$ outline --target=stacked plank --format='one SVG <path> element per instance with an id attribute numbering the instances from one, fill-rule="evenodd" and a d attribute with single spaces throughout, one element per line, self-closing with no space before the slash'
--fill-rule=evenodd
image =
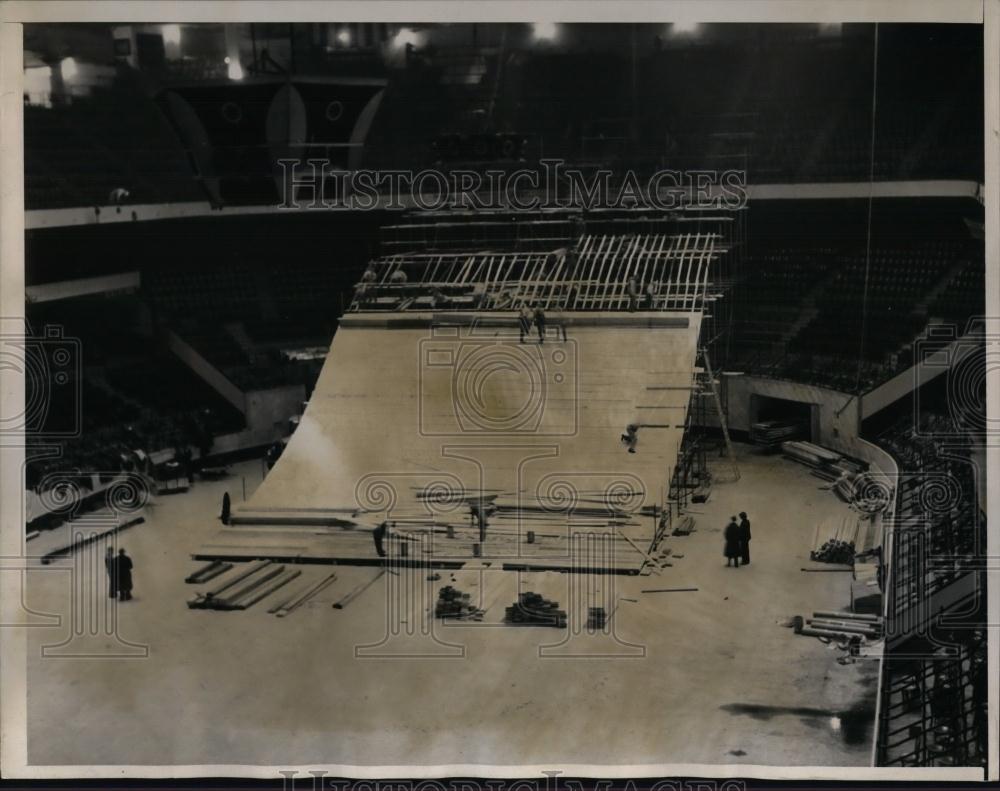
<path id="1" fill-rule="evenodd" d="M 838 454 L 822 447 L 806 441 L 786 441 L 781 444 L 782 453 L 808 466 L 819 468 L 828 468 L 840 461 L 842 457 Z"/>
<path id="2" fill-rule="evenodd" d="M 694 518 L 690 516 L 685 516 L 679 520 L 677 524 L 672 531 L 672 535 L 677 536 L 686 536 L 691 534 L 694 529 Z"/>
<path id="3" fill-rule="evenodd" d="M 566 628 L 567 622 L 567 615 L 565 610 L 559 609 L 559 602 L 546 599 L 539 594 L 529 591 L 521 594 L 516 603 L 506 608 L 505 617 L 505 623 L 512 625 L 529 626 L 553 626 L 559 628 Z"/>
<path id="4" fill-rule="evenodd" d="M 286 617 L 334 582 L 337 578 L 336 573 L 330 573 L 325 577 L 288 598 L 275 604 L 268 610 L 269 614 L 274 614 L 278 617 Z"/>
<path id="5" fill-rule="evenodd" d="M 883 620 L 880 616 L 828 611 L 816 611 L 812 618 L 804 619 L 800 616 L 795 616 L 793 623 L 795 633 L 807 636 L 841 639 L 862 638 L 875 641 L 883 636 Z"/>
<path id="6" fill-rule="evenodd" d="M 269 561 L 261 561 L 246 571 L 239 574 L 218 588 L 205 594 L 199 594 L 187 603 L 191 609 L 240 610 L 248 608 L 299 576 L 301 572 L 297 570 L 286 571 L 285 566 L 273 564 Z"/>
<path id="7" fill-rule="evenodd" d="M 750 437 L 751 442 L 756 445 L 769 448 L 803 435 L 806 428 L 805 423 L 790 421 L 769 420 L 751 424 Z"/>
<path id="8" fill-rule="evenodd" d="M 201 584 L 210 580 L 232 569 L 234 565 L 219 560 L 215 560 L 197 570 L 185 578 L 185 582 L 191 584 Z"/>
<path id="9" fill-rule="evenodd" d="M 876 542 L 872 525 L 869 519 L 860 519 L 852 513 L 839 519 L 829 519 L 817 524 L 810 554 L 811 559 L 819 562 L 852 564 L 855 555 L 871 549 Z"/>
<path id="10" fill-rule="evenodd" d="M 810 552 L 810 559 L 817 562 L 840 564 L 849 564 L 853 563 L 855 552 L 855 546 L 854 542 L 848 542 L 836 539 L 832 539 L 824 542 L 820 548 Z"/>
<path id="11" fill-rule="evenodd" d="M 850 481 L 853 477 L 867 469 L 866 465 L 830 450 L 806 441 L 787 441 L 781 443 L 782 452 L 789 457 L 812 468 L 819 476 L 831 481 L 835 481 L 844 478 Z"/>

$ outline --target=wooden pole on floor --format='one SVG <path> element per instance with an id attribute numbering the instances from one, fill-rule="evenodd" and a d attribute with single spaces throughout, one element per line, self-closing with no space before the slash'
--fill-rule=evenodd
<path id="1" fill-rule="evenodd" d="M 384 575 L 386 570 L 383 567 L 374 577 L 367 581 L 362 583 L 356 587 L 339 600 L 332 605 L 334 609 L 342 609 L 366 590 L 379 579 Z"/>

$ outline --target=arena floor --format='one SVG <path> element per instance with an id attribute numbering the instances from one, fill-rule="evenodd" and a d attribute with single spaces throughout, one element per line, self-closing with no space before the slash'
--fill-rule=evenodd
<path id="1" fill-rule="evenodd" d="M 28 573 L 27 606 L 38 613 L 61 613 L 63 626 L 31 629 L 28 659 L 28 755 L 30 764 L 255 764 L 305 767 L 316 764 L 387 765 L 475 763 L 869 765 L 877 676 L 875 661 L 838 665 L 839 651 L 782 626 L 789 616 L 848 605 L 850 574 L 803 572 L 817 519 L 841 517 L 848 510 L 805 469 L 779 456 L 760 456 L 740 445 L 741 481 L 716 486 L 708 503 L 697 507 L 697 529 L 691 536 L 666 538 L 674 563 L 658 576 L 605 576 L 615 588 L 614 635 L 500 626 L 504 606 L 513 602 L 517 585 L 563 601 L 588 594 L 567 589 L 573 574 L 502 572 L 444 572 L 441 582 L 480 594 L 488 611 L 483 622 L 438 628 L 433 638 L 410 626 L 420 622 L 421 598 L 399 600 L 396 587 L 408 582 L 388 575 L 341 611 L 330 604 L 373 574 L 372 568 L 315 566 L 306 569 L 309 580 L 336 571 L 338 580 L 306 606 L 281 619 L 267 613 L 267 601 L 241 613 L 191 610 L 185 606 L 195 587 L 182 581 L 196 566 L 189 556 L 202 542 L 225 489 L 240 502 L 244 479 L 248 497 L 261 479 L 259 461 L 234 466 L 227 480 L 197 484 L 189 493 L 159 498 L 147 510 L 147 522 L 120 535 L 135 564 L 135 599 L 119 607 L 117 637 L 104 634 L 104 579 L 98 549 L 84 549 L 83 563 L 66 561 Z M 746 509 L 753 521 L 752 564 L 738 570 L 724 567 L 721 530 L 730 513 Z M 76 567 L 96 606 L 81 609 L 77 622 L 99 634 L 72 636 L 68 603 Z M 641 593 L 644 588 L 697 587 L 697 592 Z"/>

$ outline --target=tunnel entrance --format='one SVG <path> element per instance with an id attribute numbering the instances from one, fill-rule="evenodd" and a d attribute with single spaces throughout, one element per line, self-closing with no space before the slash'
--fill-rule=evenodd
<path id="1" fill-rule="evenodd" d="M 794 440 L 816 441 L 819 432 L 818 419 L 818 405 L 811 403 L 753 394 L 750 402 L 751 428 L 751 437 L 755 443 L 763 445 L 780 445 L 781 441 Z"/>

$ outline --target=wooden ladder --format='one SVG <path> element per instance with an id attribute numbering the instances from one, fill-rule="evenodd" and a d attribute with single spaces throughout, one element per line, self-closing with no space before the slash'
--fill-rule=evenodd
<path id="1" fill-rule="evenodd" d="M 717 412 L 726 447 L 729 461 L 736 481 L 740 480 L 740 472 L 736 462 L 735 455 L 728 430 L 727 420 L 723 411 L 710 360 L 708 349 L 703 347 L 701 351 L 713 399 Z"/>

